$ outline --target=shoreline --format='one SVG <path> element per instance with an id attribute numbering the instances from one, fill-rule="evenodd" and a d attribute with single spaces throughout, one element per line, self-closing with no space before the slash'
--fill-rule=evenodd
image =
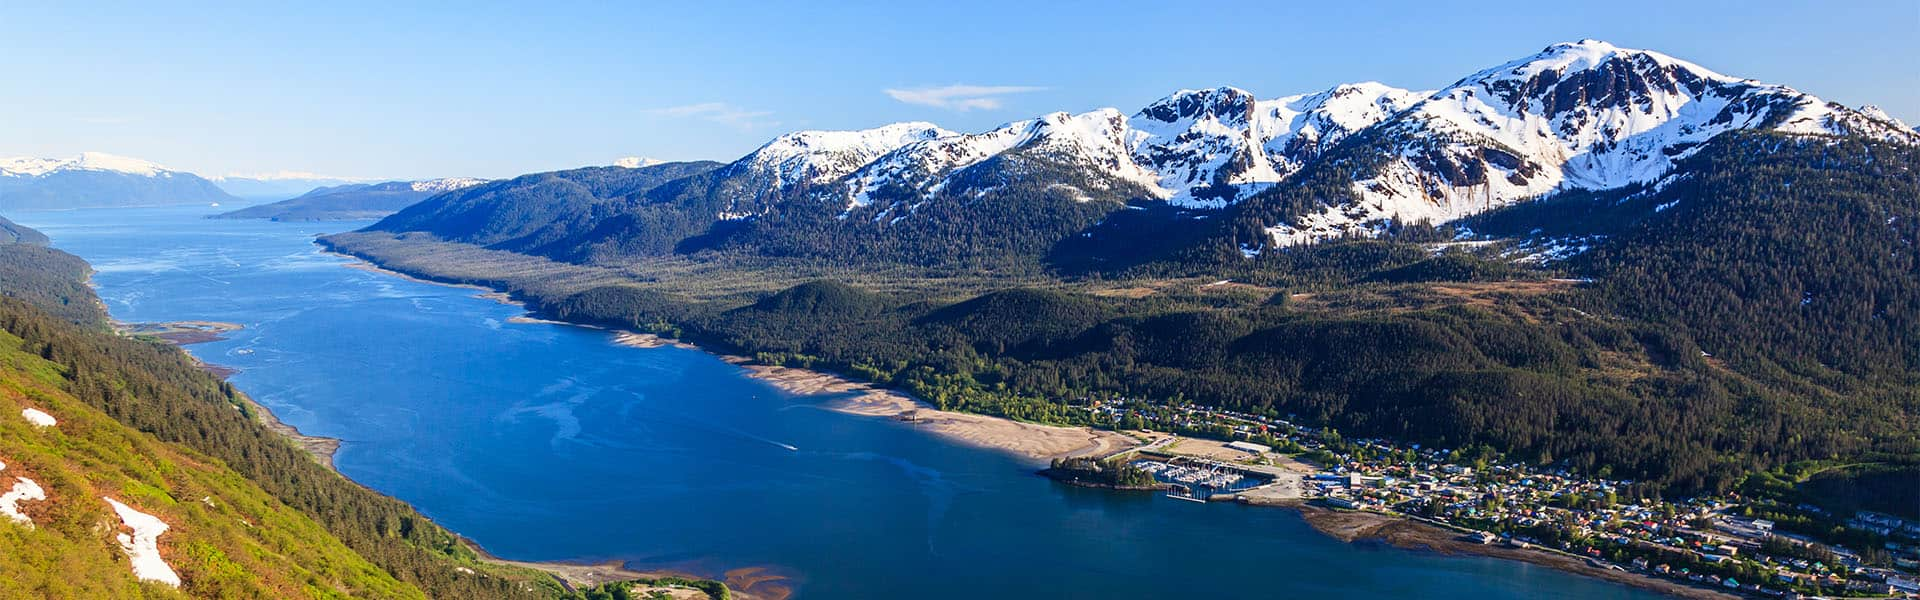
<path id="1" fill-rule="evenodd" d="M 1689 600 L 1738 600 L 1744 596 L 1633 572 L 1596 567 L 1580 557 L 1537 548 L 1519 548 L 1503 545 L 1491 545 L 1463 539 L 1464 532 L 1402 516 L 1366 511 L 1335 510 L 1298 501 L 1268 505 L 1294 508 L 1307 523 L 1320 533 L 1347 543 L 1381 542 L 1403 550 L 1434 552 L 1443 555 L 1470 555 L 1524 562 L 1573 574 Z"/>
<path id="2" fill-rule="evenodd" d="M 528 316 L 517 322 L 561 324 L 612 331 L 614 344 L 637 348 L 675 347 L 702 351 L 745 369 L 749 375 L 797 396 L 849 394 L 853 396 L 821 405 L 825 408 L 846 414 L 888 418 L 920 428 L 955 443 L 1010 453 L 1037 462 L 1050 459 L 1108 455 L 1145 446 L 1142 441 L 1121 433 L 1084 427 L 1046 426 L 979 414 L 942 411 L 904 392 L 857 381 L 829 372 L 754 363 L 751 358 L 717 352 L 689 343 L 652 334 Z M 1489 545 L 1459 539 L 1464 533 L 1404 516 L 1360 511 L 1339 511 L 1305 503 L 1301 498 L 1246 499 L 1242 502 L 1251 506 L 1294 509 L 1315 531 L 1346 543 L 1377 541 L 1403 550 L 1472 555 L 1522 562 L 1670 596 L 1695 600 L 1726 600 L 1744 597 L 1634 572 L 1597 568 L 1580 558 L 1539 549 Z M 395 275 L 411 281 L 483 290 L 496 299 L 505 292 L 471 284 L 438 281 L 378 266 L 369 259 L 322 246 L 326 252 L 352 259 L 354 268 Z"/>

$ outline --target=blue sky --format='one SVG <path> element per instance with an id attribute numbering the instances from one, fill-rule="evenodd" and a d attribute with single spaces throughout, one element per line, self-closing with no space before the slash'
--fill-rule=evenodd
<path id="1" fill-rule="evenodd" d="M 977 130 L 1046 112 L 1112 106 L 1131 111 L 1176 89 L 1235 85 L 1266 98 L 1319 90 L 1341 82 L 1375 80 L 1406 88 L 1430 89 L 1557 42 L 1590 37 L 1664 52 L 1725 73 L 1785 84 L 1849 105 L 1876 104 L 1909 123 L 1920 122 L 1920 1 L 1749 2 L 1648 2 L 1613 0 L 1537 9 L 1535 3 L 1361 2 L 1283 4 L 1276 2 L 1027 2 L 866 3 L 476 4 L 303 3 L 295 6 L 47 3 L 8 2 L 0 22 L 0 52 L 8 80 L 0 89 L 0 156 L 64 156 L 95 150 L 133 156 L 208 175 L 294 170 L 353 177 L 501 176 L 609 162 L 620 156 L 731 160 L 783 131 L 806 128 L 862 128 L 899 120 L 929 120 L 953 130 Z"/>

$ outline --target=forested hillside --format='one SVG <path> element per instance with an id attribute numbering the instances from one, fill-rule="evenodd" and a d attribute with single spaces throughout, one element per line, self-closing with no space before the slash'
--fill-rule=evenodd
<path id="1" fill-rule="evenodd" d="M 0 346 L 0 393 L 8 406 L 0 422 L 0 479 L 29 476 L 44 489 L 46 499 L 19 503 L 35 527 L 0 522 L 0 596 L 59 598 L 150 597 L 564 598 L 577 596 L 544 573 L 483 563 L 472 548 L 404 503 L 361 486 L 330 470 L 285 438 L 261 425 L 253 405 L 173 345 L 111 333 L 94 297 L 82 281 L 88 270 L 80 259 L 43 247 L 0 243 Z M 159 539 L 158 553 L 179 574 L 178 595 L 159 584 L 138 584 L 113 534 L 114 511 L 101 497 L 113 497 L 170 525 Z M 22 408 L 37 408 L 59 419 L 54 427 L 34 427 L 18 417 Z"/>
<path id="2" fill-rule="evenodd" d="M 570 241 L 589 232 L 658 220 L 671 224 L 691 218 L 699 219 L 701 228 L 712 222 L 713 216 L 693 217 L 673 207 L 661 207 L 643 200 L 640 195 L 669 182 L 699 175 L 720 166 L 709 162 L 662 163 L 639 168 L 597 167 L 528 175 L 446 193 L 409 207 L 375 225 L 382 230 L 426 232 L 445 239 L 512 250 L 538 253 L 553 252 L 577 254 L 589 251 Z"/>

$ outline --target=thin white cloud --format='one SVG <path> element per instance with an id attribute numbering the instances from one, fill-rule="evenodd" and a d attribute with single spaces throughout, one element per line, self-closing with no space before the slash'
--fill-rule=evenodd
<path id="1" fill-rule="evenodd" d="M 75 121 L 83 124 L 100 125 L 119 125 L 132 123 L 136 119 L 126 116 L 82 116 L 73 118 Z"/>
<path id="2" fill-rule="evenodd" d="M 745 130 L 749 130 L 778 124 L 764 119 L 774 114 L 772 111 L 760 111 L 743 109 L 724 102 L 707 102 L 702 103 L 646 110 L 642 112 L 648 115 L 681 118 L 697 118 Z"/>
<path id="3" fill-rule="evenodd" d="M 1001 96 L 1045 90 L 1045 87 L 1025 86 L 992 86 L 957 84 L 944 86 L 909 89 L 885 89 L 884 93 L 896 100 L 905 103 L 961 111 L 976 110 L 994 110 L 1003 107 Z"/>

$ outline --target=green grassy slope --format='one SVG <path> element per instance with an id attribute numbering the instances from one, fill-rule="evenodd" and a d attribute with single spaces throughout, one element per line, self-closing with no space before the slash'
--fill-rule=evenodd
<path id="1" fill-rule="evenodd" d="M 28 477 L 45 489 L 47 500 L 20 502 L 20 509 L 35 520 L 35 527 L 0 522 L 0 597 L 88 598 L 201 597 L 341 598 L 345 597 L 426 598 L 419 588 L 403 583 L 354 552 L 310 518 L 279 501 L 217 460 L 132 430 L 63 390 L 67 369 L 38 355 L 20 337 L 0 332 L 0 463 L 0 486 L 11 487 L 17 477 Z M 184 581 L 180 590 L 135 581 L 128 559 L 114 538 L 120 521 L 102 497 L 112 497 L 171 525 L 160 538 L 162 555 Z M 35 427 L 20 416 L 22 408 L 43 409 L 60 421 L 53 427 Z"/>

